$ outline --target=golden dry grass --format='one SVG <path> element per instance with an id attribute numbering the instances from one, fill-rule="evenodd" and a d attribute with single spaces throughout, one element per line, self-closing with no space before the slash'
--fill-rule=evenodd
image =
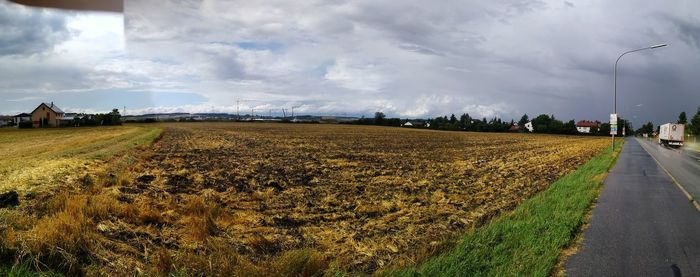
<path id="1" fill-rule="evenodd" d="M 381 269 L 411 265 L 452 245 L 452 239 L 470 228 L 478 227 L 496 215 L 511 210 L 525 199 L 541 191 L 561 176 L 575 169 L 607 145 L 607 140 L 591 137 L 449 132 L 360 126 L 224 123 L 159 124 L 164 130 L 163 136 L 151 149 L 128 155 L 106 156 L 116 161 L 116 170 L 103 170 L 85 175 L 63 176 L 61 181 L 80 188 L 77 194 L 42 196 L 47 204 L 23 203 L 20 212 L 34 219 L 30 222 L 19 222 L 5 215 L 6 227 L 0 227 L 0 235 L 5 235 L 6 247 L 14 255 L 47 264 L 51 261 L 59 263 L 63 271 L 80 269 L 83 273 L 118 274 L 149 273 L 159 275 L 201 273 L 205 275 L 232 276 L 252 275 L 309 276 L 323 272 L 345 271 L 355 273 L 372 273 Z M 64 234 L 40 234 L 37 226 L 64 230 Z M 83 150 L 65 158 L 85 159 Z M 40 243 L 31 240 L 40 235 L 52 238 Z"/>
<path id="2" fill-rule="evenodd" d="M 70 184 L 82 175 L 76 173 L 87 171 L 91 168 L 98 167 L 102 161 L 120 152 L 143 144 L 147 142 L 160 132 L 157 128 L 134 126 L 117 126 L 113 127 L 85 128 L 43 129 L 6 129 L 0 130 L 0 192 L 8 190 L 29 191 L 33 189 L 44 189 L 50 186 Z"/>

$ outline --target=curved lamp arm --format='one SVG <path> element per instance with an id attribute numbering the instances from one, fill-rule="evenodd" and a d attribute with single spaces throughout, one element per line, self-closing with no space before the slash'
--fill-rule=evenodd
<path id="1" fill-rule="evenodd" d="M 640 51 L 644 50 L 648 50 L 667 46 L 667 44 L 659 44 L 651 46 L 627 51 L 621 54 L 617 59 L 615 63 L 614 72 L 614 113 L 616 113 L 616 90 L 617 86 L 616 83 L 617 68 L 619 60 L 625 55 L 631 53 Z"/>

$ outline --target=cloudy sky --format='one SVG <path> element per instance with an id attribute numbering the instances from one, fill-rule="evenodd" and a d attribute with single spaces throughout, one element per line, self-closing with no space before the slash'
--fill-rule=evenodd
<path id="1" fill-rule="evenodd" d="M 0 115 L 32 110 L 40 101 L 54 102 L 67 111 L 103 111 L 126 106 L 127 114 L 150 112 L 236 112 L 237 100 L 242 111 L 281 113 L 281 108 L 294 108 L 303 113 L 338 115 L 370 115 L 379 110 L 396 117 L 423 117 L 466 112 L 475 117 L 519 118 L 523 114 L 554 114 L 561 119 L 607 119 L 612 109 L 613 65 L 618 55 L 624 51 L 665 42 L 668 47 L 626 55 L 620 62 L 618 80 L 618 112 L 640 126 L 643 121 L 663 122 L 675 119 L 682 109 L 693 114 L 700 102 L 700 1 L 641 1 L 637 0 L 549 1 L 439 1 L 439 5 L 407 0 L 388 1 L 362 0 L 285 1 L 125 0 L 125 13 L 77 12 L 29 8 L 0 0 Z"/>

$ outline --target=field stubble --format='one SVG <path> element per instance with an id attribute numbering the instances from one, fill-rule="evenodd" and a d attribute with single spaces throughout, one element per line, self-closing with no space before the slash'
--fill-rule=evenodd
<path id="1" fill-rule="evenodd" d="M 207 124 L 203 125 L 173 125 L 143 164 L 143 178 L 154 180 L 132 193 L 132 197 L 154 199 L 174 197 L 174 202 L 193 197 L 203 197 L 203 202 L 216 205 L 216 216 L 206 219 L 215 231 L 182 234 L 180 242 L 196 242 L 209 235 L 227 238 L 239 254 L 254 262 L 260 262 L 288 250 L 309 248 L 320 252 L 329 260 L 332 268 L 344 271 L 369 273 L 388 266 L 404 266 L 420 260 L 451 244 L 449 239 L 467 228 L 478 226 L 500 212 L 510 210 L 524 199 L 542 190 L 559 177 L 571 171 L 597 153 L 606 145 L 604 140 L 588 137 L 532 136 L 513 134 L 459 133 L 371 127 L 243 124 Z M 185 222 L 164 226 L 162 232 L 178 234 Z M 156 209 L 174 213 L 179 212 L 155 201 Z M 206 226 L 207 222 L 194 222 L 198 226 Z"/>
<path id="2" fill-rule="evenodd" d="M 454 244 L 454 239 L 468 229 L 480 226 L 496 215 L 508 211 L 586 161 L 607 145 L 607 140 L 593 137 L 447 132 L 393 128 L 328 125 L 199 123 L 161 125 L 165 130 L 161 140 L 150 149 L 139 154 L 138 160 L 118 177 L 122 181 L 108 186 L 93 186 L 85 201 L 72 195 L 61 203 L 79 203 L 80 213 L 69 206 L 54 208 L 67 216 L 79 214 L 89 218 L 85 227 L 93 237 L 70 238 L 79 241 L 101 241 L 100 247 L 86 246 L 91 261 L 103 265 L 102 271 L 124 272 L 138 268 L 153 268 L 160 274 L 171 272 L 203 272 L 208 275 L 227 274 L 286 274 L 309 275 L 323 270 L 369 273 L 384 269 L 412 265 Z"/>

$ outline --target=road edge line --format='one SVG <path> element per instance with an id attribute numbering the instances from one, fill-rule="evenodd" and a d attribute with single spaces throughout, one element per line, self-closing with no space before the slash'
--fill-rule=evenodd
<path id="1" fill-rule="evenodd" d="M 700 205 L 690 193 L 684 188 L 682 184 L 680 184 L 670 172 L 645 148 L 647 147 L 642 147 L 647 153 L 664 171 L 671 179 L 674 183 L 684 194 L 697 210 L 700 212 Z"/>

